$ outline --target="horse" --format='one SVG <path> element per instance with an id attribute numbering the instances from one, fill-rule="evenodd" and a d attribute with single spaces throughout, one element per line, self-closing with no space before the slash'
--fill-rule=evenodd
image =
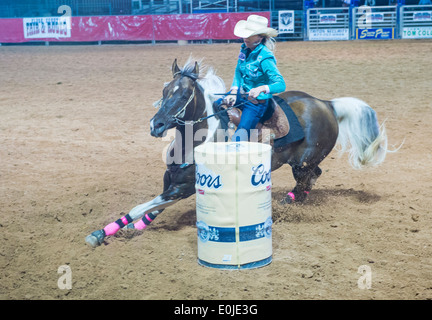
<path id="1" fill-rule="evenodd" d="M 218 141 L 218 133 L 226 131 L 214 105 L 218 98 L 218 93 L 226 93 L 224 81 L 217 75 L 212 67 L 207 67 L 206 76 L 202 76 L 204 67 L 201 61 L 194 61 L 191 57 L 181 69 L 175 59 L 172 66 L 172 80 L 164 85 L 162 98 L 156 104 L 159 108 L 150 122 L 150 132 L 153 137 L 161 138 L 171 129 L 175 128 L 175 135 L 166 152 L 166 170 L 163 177 L 163 192 L 150 201 L 136 206 L 126 215 L 87 236 L 85 241 L 94 248 L 101 245 L 106 237 L 113 235 L 122 228 L 145 229 L 164 209 L 182 199 L 188 198 L 195 193 L 195 182 L 196 176 L 193 153 L 194 148 L 203 143 Z M 322 172 L 319 165 L 337 144 L 341 153 L 347 152 L 349 162 L 354 169 L 360 169 L 381 164 L 384 160 L 387 152 L 387 138 L 384 123 L 380 125 L 375 111 L 363 101 L 352 97 L 337 98 L 329 101 L 321 100 L 301 91 L 287 91 L 276 95 L 285 101 L 295 113 L 304 131 L 304 139 L 272 150 L 271 163 L 271 171 L 276 170 L 285 164 L 290 165 L 296 185 L 282 201 L 285 205 L 305 201 Z"/>

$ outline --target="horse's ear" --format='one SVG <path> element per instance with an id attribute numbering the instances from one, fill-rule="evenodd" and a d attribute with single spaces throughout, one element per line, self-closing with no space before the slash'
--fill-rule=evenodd
<path id="1" fill-rule="evenodd" d="M 180 72 L 180 69 L 177 64 L 177 59 L 175 59 L 172 66 L 172 70 L 173 76 L 174 76 Z"/>
<path id="2" fill-rule="evenodd" d="M 199 74 L 199 67 L 198 62 L 195 62 L 195 66 L 193 72 L 195 74 L 198 76 Z"/>

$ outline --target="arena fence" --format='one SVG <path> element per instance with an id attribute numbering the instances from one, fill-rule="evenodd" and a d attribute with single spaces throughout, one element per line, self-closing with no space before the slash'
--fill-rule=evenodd
<path id="1" fill-rule="evenodd" d="M 307 10 L 307 33 L 305 39 L 308 40 L 349 40 L 350 36 L 350 8 L 319 8 L 317 9 L 313 8 Z"/>
<path id="2" fill-rule="evenodd" d="M 397 6 L 384 6 L 380 7 L 358 7 L 352 9 L 352 14 L 351 39 L 358 39 L 362 40 L 367 39 L 394 39 L 398 37 L 397 18 Z"/>
<path id="3" fill-rule="evenodd" d="M 244 19 L 253 12 L 231 12 L 184 14 L 75 16 L 60 6 L 57 16 L 0 19 L 0 43 L 57 42 L 91 42 L 130 41 L 147 41 L 153 43 L 167 41 L 180 41 L 184 43 L 191 41 L 228 41 L 237 39 L 233 33 L 235 22 Z M 398 6 L 315 8 L 300 10 L 284 10 L 255 12 L 270 19 L 272 27 L 279 30 L 278 41 L 297 40 L 316 41 L 337 40 L 404 39 L 423 39 L 432 38 L 432 5 L 398 5 Z"/>
<path id="4" fill-rule="evenodd" d="M 402 38 L 421 39 L 432 38 L 432 5 L 423 6 L 415 5 L 407 6 L 383 6 L 371 7 L 365 6 L 345 8 L 313 8 L 307 9 L 307 25 L 304 40 L 349 40 L 398 39 Z"/>
<path id="5" fill-rule="evenodd" d="M 424 6 L 415 5 L 411 6 L 403 6 L 399 8 L 400 23 L 399 24 L 399 36 L 404 39 L 432 38 L 432 6 Z"/>

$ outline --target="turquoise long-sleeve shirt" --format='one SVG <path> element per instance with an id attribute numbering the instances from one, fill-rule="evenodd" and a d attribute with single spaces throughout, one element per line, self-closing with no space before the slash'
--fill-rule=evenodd
<path id="1" fill-rule="evenodd" d="M 244 43 L 242 44 L 231 88 L 243 88 L 244 92 L 248 92 L 253 88 L 263 85 L 267 85 L 269 90 L 265 93 L 262 93 L 256 98 L 262 100 L 271 98 L 273 94 L 285 91 L 286 85 L 283 77 L 279 71 L 276 64 L 276 60 L 272 51 L 268 49 L 265 45 L 260 44 L 251 52 L 247 56 L 247 50 L 249 50 Z"/>

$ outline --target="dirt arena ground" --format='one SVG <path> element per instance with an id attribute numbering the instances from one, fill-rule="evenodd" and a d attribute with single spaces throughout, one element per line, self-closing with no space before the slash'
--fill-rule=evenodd
<path id="1" fill-rule="evenodd" d="M 254 270 L 226 271 L 202 267 L 197 264 L 197 242 L 194 196 L 167 209 L 145 232 L 122 231 L 94 250 L 84 242 L 85 236 L 117 219 L 136 205 L 150 200 L 161 192 L 164 167 L 162 151 L 169 142 L 149 136 L 149 121 L 155 112 L 152 103 L 161 97 L 163 83 L 171 79 L 170 67 L 175 57 L 181 66 L 191 54 L 216 68 L 218 74 L 230 85 L 239 47 L 239 43 L 206 45 L 5 46 L 0 47 L 0 242 L 0 299 L 10 300 L 23 299 L 229 299 L 376 299 L 432 299 L 432 201 L 430 196 L 432 166 L 431 41 L 395 41 L 313 42 L 278 42 L 276 54 L 280 69 L 286 78 L 289 89 L 303 91 L 323 99 L 354 96 L 368 102 L 377 112 L 381 122 L 385 121 L 391 149 L 405 142 L 399 152 L 389 154 L 380 167 L 357 172 L 350 167 L 346 155 L 339 157 L 335 150 L 322 164 L 323 173 L 306 203 L 282 207 L 274 200 L 273 262 L 268 266 Z M 274 199 L 279 199 L 295 185 L 291 170 L 286 166 L 272 173 Z M 60 290 L 58 267 L 68 265 L 72 273 L 72 289 Z M 359 266 L 370 266 L 372 283 L 369 289 L 359 287 Z"/>

